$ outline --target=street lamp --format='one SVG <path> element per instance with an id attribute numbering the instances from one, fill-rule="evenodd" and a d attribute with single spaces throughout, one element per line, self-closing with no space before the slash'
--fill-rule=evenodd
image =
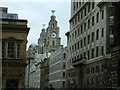
<path id="1" fill-rule="evenodd" d="M 31 56 L 31 51 L 28 50 L 27 63 L 28 67 L 28 71 L 27 75 L 28 73 L 27 80 L 27 88 L 29 88 L 29 79 L 30 69 L 30 65 L 31 61 L 30 63 L 31 59 L 35 59 L 32 57 Z"/>
<path id="2" fill-rule="evenodd" d="M 36 62 L 32 62 L 30 61 L 35 59 L 33 58 L 36 56 L 34 56 L 36 52 L 39 52 L 37 50 L 33 49 L 35 51 L 33 52 L 30 50 L 28 50 L 27 62 L 26 62 L 28 66 L 28 71 L 27 75 L 28 73 L 27 80 L 27 88 L 30 88 L 29 83 L 30 85 L 30 80 L 29 82 L 30 78 L 30 67 L 31 63 L 38 63 Z"/>

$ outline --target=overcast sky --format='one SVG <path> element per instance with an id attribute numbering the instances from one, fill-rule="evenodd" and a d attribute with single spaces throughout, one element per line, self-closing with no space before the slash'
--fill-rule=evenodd
<path id="1" fill-rule="evenodd" d="M 31 44 L 35 43 L 37 44 L 38 39 L 40 35 L 41 29 L 43 28 L 42 24 L 46 24 L 45 28 L 49 27 L 48 26 L 48 23 L 50 19 L 50 17 L 52 14 L 51 10 L 55 10 L 55 12 L 56 20 L 58 21 L 58 25 L 60 28 L 60 37 L 62 38 L 61 41 L 61 45 L 62 43 L 65 47 L 67 43 L 67 42 L 65 34 L 69 29 L 70 10 L 70 2 L 1 2 L 0 6 L 3 6 L 8 7 L 8 13 L 17 13 L 20 20 L 21 19 L 27 19 L 28 21 L 28 27 L 30 27 L 31 28 L 29 33 L 28 36 L 28 43 L 27 47 Z"/>

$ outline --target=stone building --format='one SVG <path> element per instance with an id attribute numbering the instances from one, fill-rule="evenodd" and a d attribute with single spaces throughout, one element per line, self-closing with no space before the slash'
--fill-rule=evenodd
<path id="1" fill-rule="evenodd" d="M 40 68 L 41 73 L 40 71 L 41 74 L 40 79 L 41 77 L 40 82 L 40 88 L 48 88 L 49 84 L 49 58 L 47 57 L 45 58 L 41 61 Z"/>
<path id="2" fill-rule="evenodd" d="M 120 12 L 119 14 L 120 10 L 119 8 L 120 4 L 120 0 L 119 2 L 114 2 L 113 5 L 115 8 L 114 24 L 114 44 L 111 51 L 112 53 L 112 60 L 110 64 L 112 69 L 111 71 L 112 79 L 112 87 L 120 87 L 120 67 L 119 69 L 120 65 L 120 42 L 119 37 L 120 39 L 120 33 L 119 35 L 120 31 L 119 33 L 120 27 L 119 29 L 120 25 Z"/>
<path id="3" fill-rule="evenodd" d="M 66 86 L 66 56 L 67 48 L 66 47 L 64 48 L 65 47 L 61 47 L 58 49 L 50 55 L 49 66 L 49 83 L 53 85 L 53 87 L 58 88 L 65 88 Z"/>
<path id="4" fill-rule="evenodd" d="M 114 7 L 112 4 L 112 2 L 96 2 L 93 0 L 93 2 L 85 2 L 80 0 L 76 1 L 72 0 L 71 5 L 71 19 L 69 20 L 70 24 L 70 31 L 66 33 L 67 39 L 67 43 L 68 43 L 67 47 L 68 51 L 67 60 L 67 87 L 70 88 L 106 88 L 106 87 L 110 88 L 112 83 L 111 70 L 109 67 L 110 67 L 111 57 L 111 52 L 110 48 L 112 47 L 113 43 L 113 37 L 114 11 Z"/>
<path id="5" fill-rule="evenodd" d="M 57 24 L 56 15 L 55 17 L 54 12 L 56 11 L 52 10 L 52 15 L 51 15 L 49 23 L 47 29 L 46 29 L 43 27 L 41 31 L 40 36 L 38 40 L 38 45 L 30 45 L 28 50 L 27 53 L 28 57 L 27 58 L 27 62 L 28 64 L 26 68 L 26 87 L 33 88 L 45 88 L 49 86 L 49 57 L 51 54 L 53 52 L 59 48 L 60 46 L 61 48 L 61 38 L 59 36 L 59 28 Z"/>
<path id="6" fill-rule="evenodd" d="M 61 48 L 61 38 L 59 36 L 60 31 L 58 30 L 60 29 L 57 24 L 56 15 L 55 17 L 54 12 L 56 11 L 52 10 L 52 16 L 51 14 L 47 29 L 44 28 L 41 30 L 40 37 L 38 40 L 38 47 L 40 51 L 39 53 L 45 54 L 47 56 L 45 57 L 49 57 L 51 54 L 52 53 L 58 49 L 60 46 Z M 40 65 L 41 69 L 41 75 L 40 79 L 41 77 L 40 83 L 40 87 L 46 88 L 47 86 L 48 88 L 49 82 L 49 60 L 50 58 L 44 58 Z"/>
<path id="7" fill-rule="evenodd" d="M 2 88 L 24 88 L 25 82 L 24 84 L 25 78 L 25 69 L 26 63 L 25 65 L 26 55 L 26 51 L 27 37 L 30 28 L 28 28 L 27 24 L 28 20 L 18 19 L 18 14 L 9 13 L 7 12 L 8 8 L 1 7 L 2 12 L 0 12 L 1 15 L 2 13 L 2 18 L 0 18 L 0 23 L 2 26 L 2 38 L 0 38 L 1 41 L 2 39 L 2 59 L 1 57 L 2 61 Z"/>
<path id="8" fill-rule="evenodd" d="M 41 78 L 42 70 L 41 72 L 41 67 L 43 64 L 42 63 L 45 58 L 47 58 L 45 54 L 39 54 L 37 51 L 35 58 L 35 64 L 34 62 L 35 70 L 34 74 L 35 73 L 34 75 L 35 79 L 34 80 L 35 84 L 35 88 L 41 88 L 41 80 L 44 78 Z M 46 78 L 48 78 L 47 76 Z M 47 74 L 48 74 L 48 73 L 47 72 Z M 31 80 L 31 82 L 32 82 L 32 81 Z M 48 82 L 48 81 L 47 80 L 47 82 Z"/>
<path id="9" fill-rule="evenodd" d="M 49 23 L 47 29 L 45 29 L 43 28 L 41 32 L 40 37 L 38 40 L 38 45 L 41 49 L 42 53 L 49 53 L 54 51 L 58 48 L 60 47 L 61 43 L 61 38 L 59 36 L 59 28 L 57 24 L 56 16 L 54 14 L 54 10 L 52 10 L 53 14 L 51 15 Z"/>
<path id="10" fill-rule="evenodd" d="M 31 80 L 34 76 L 33 75 L 34 70 L 35 72 L 34 62 L 35 64 L 35 59 L 37 51 L 37 49 L 38 49 L 36 44 L 31 44 L 28 49 L 26 53 L 26 62 L 27 66 L 26 64 L 26 70 L 25 83 L 25 87 L 27 88 L 34 87 L 34 83 L 33 85 L 34 82 Z M 30 78 L 31 76 L 32 78 Z M 31 81 L 32 81 L 32 82 L 31 83 Z"/>
<path id="11" fill-rule="evenodd" d="M 27 62 L 26 73 L 26 81 L 25 79 L 26 84 L 26 88 L 40 88 L 42 84 L 43 87 L 45 85 L 40 82 L 43 81 L 44 77 L 43 79 L 44 75 L 49 73 L 45 73 L 44 73 L 42 68 L 44 65 L 43 61 L 45 60 L 43 59 L 47 58 L 46 55 L 47 54 L 39 54 L 41 53 L 37 50 L 39 50 L 37 45 L 33 44 L 29 46 L 27 53 L 27 59 L 26 64 Z M 45 76 L 47 79 L 48 77 Z M 49 71 L 48 69 L 47 71 Z M 47 82 L 48 84 L 48 81 Z"/>

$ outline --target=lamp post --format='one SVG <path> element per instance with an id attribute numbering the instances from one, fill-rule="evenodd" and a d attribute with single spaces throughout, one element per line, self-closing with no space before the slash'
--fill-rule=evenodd
<path id="1" fill-rule="evenodd" d="M 28 69 L 27 82 L 27 88 L 30 88 L 29 83 L 30 85 L 30 70 L 31 66 L 30 68 L 31 64 L 32 63 L 36 63 L 38 62 L 31 62 L 32 59 L 33 61 L 35 53 L 38 52 L 37 50 L 33 49 L 35 51 L 33 52 L 30 50 L 28 50 L 28 54 L 27 61 L 28 68 L 27 71 Z"/>
<path id="2" fill-rule="evenodd" d="M 27 88 L 31 87 L 29 85 L 29 84 L 30 74 L 29 76 L 30 72 L 30 67 L 31 61 L 30 63 L 31 59 L 33 59 L 31 56 L 31 51 L 28 51 L 27 63 L 28 67 L 27 80 Z"/>

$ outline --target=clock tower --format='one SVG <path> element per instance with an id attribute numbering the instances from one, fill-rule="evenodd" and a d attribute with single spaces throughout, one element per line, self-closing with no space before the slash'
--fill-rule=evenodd
<path id="1" fill-rule="evenodd" d="M 41 35 L 40 36 L 41 39 L 42 37 L 42 41 L 43 45 L 42 43 L 43 47 L 43 53 L 49 53 L 54 51 L 60 47 L 61 45 L 61 38 L 59 36 L 59 26 L 58 28 L 57 23 L 56 16 L 54 14 L 55 10 L 51 10 L 52 12 L 52 14 L 50 18 L 50 21 L 49 21 L 47 29 L 45 29 L 43 30 L 42 28 L 42 33 L 41 34 L 43 33 L 45 35 Z"/>

